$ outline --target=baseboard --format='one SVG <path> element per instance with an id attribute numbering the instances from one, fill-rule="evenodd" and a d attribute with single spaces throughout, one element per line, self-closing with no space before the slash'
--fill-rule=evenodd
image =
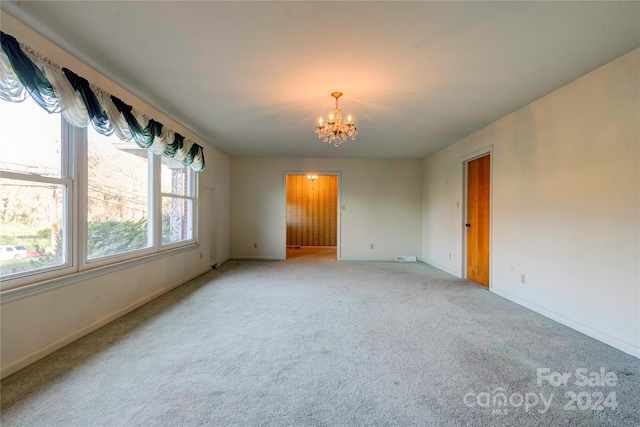
<path id="1" fill-rule="evenodd" d="M 419 262 L 421 262 L 436 268 L 454 276 L 458 278 L 461 278 L 461 274 L 446 267 L 437 263 L 431 262 L 427 260 L 419 260 Z"/>
<path id="2" fill-rule="evenodd" d="M 640 358 L 640 348 L 632 344 L 612 336 L 608 334 L 576 321 L 563 315 L 516 296 L 508 292 L 492 287 L 491 292 L 540 314 L 577 331 L 637 358 Z"/>
<path id="3" fill-rule="evenodd" d="M 223 265 L 223 264 L 231 259 L 228 258 L 226 258 L 220 261 L 217 260 L 210 263 L 211 266 L 214 266 L 219 267 Z"/>
<path id="4" fill-rule="evenodd" d="M 36 350 L 16 360 L 4 365 L 0 369 L 0 378 L 3 379 L 12 374 L 43 358 L 69 344 L 98 329 L 149 302 L 156 298 L 211 270 L 207 269 L 194 274 L 175 283 L 165 287 L 101 319 L 91 324 L 61 338 L 46 346 Z"/>
<path id="5" fill-rule="evenodd" d="M 286 259 L 281 257 L 267 256 L 231 256 L 230 259 L 237 260 L 262 260 L 277 261 L 281 261 Z"/>

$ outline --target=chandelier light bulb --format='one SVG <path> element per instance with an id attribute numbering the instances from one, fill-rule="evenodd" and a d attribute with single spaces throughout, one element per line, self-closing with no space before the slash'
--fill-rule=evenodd
<path id="1" fill-rule="evenodd" d="M 315 132 L 319 138 L 328 143 L 333 143 L 335 147 L 339 147 L 343 143 L 350 137 L 354 141 L 357 134 L 357 130 L 355 124 L 351 115 L 349 114 L 346 121 L 343 123 L 342 111 L 339 107 L 338 102 L 338 98 L 344 95 L 340 92 L 334 92 L 330 95 L 335 98 L 336 106 L 329 116 L 329 121 L 323 123 L 322 116 L 319 120 Z"/>

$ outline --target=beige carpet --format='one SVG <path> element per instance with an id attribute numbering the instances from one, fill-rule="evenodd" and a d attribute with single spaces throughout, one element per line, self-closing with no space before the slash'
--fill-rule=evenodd
<path id="1" fill-rule="evenodd" d="M 2 426 L 470 426 L 640 426 L 639 360 L 496 296 L 480 286 L 453 277 L 421 263 L 367 262 L 337 262 L 333 256 L 315 253 L 277 262 L 231 261 L 131 313 L 2 381 Z M 578 369 L 588 373 L 613 372 L 616 384 L 590 387 L 576 384 Z M 552 384 L 546 377 L 538 384 L 537 370 L 547 368 L 552 373 L 573 373 L 566 385 Z"/>

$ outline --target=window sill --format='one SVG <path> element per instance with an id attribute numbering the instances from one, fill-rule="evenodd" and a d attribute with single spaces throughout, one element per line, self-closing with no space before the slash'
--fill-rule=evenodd
<path id="1" fill-rule="evenodd" d="M 200 246 L 198 242 L 193 244 L 144 256 L 90 269 L 85 271 L 77 272 L 31 284 L 23 285 L 0 291 L 0 305 L 1 305 L 32 296 L 58 288 L 67 286 L 75 283 L 135 266 L 196 249 Z"/>

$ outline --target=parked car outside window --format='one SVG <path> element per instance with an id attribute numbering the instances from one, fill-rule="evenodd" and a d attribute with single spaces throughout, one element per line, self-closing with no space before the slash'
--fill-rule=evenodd
<path id="1" fill-rule="evenodd" d="M 0 260 L 7 260 L 25 258 L 27 257 L 27 250 L 24 246 L 18 245 L 0 245 Z"/>

